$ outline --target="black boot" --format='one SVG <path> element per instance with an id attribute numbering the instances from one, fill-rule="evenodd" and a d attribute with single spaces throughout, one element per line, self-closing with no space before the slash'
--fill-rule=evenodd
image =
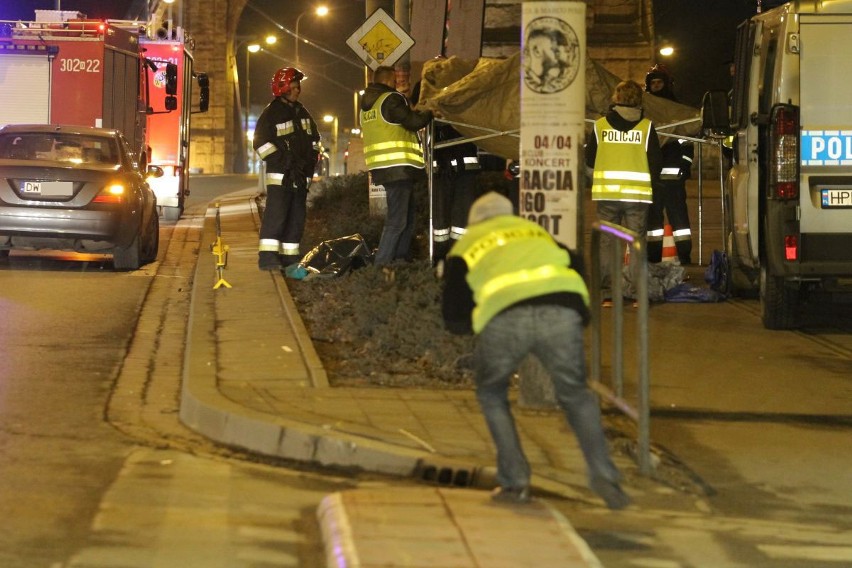
<path id="1" fill-rule="evenodd" d="M 258 257 L 258 265 L 260 270 L 266 270 L 270 271 L 275 270 L 282 270 L 282 265 L 279 256 L 276 252 L 266 251 L 260 251 Z"/>
<path id="2" fill-rule="evenodd" d="M 280 263 L 284 269 L 285 268 L 290 265 L 298 263 L 302 258 L 298 255 L 279 255 Z"/>

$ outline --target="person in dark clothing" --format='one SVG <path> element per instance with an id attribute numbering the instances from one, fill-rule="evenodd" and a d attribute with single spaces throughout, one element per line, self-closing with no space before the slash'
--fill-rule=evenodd
<path id="1" fill-rule="evenodd" d="M 374 263 L 380 267 L 396 260 L 408 260 L 413 237 L 415 216 L 415 203 L 412 195 L 415 179 L 423 176 L 424 162 L 423 154 L 417 131 L 429 124 L 433 117 L 431 111 L 421 112 L 412 110 L 407 97 L 395 90 L 395 73 L 392 67 L 378 66 L 374 72 L 373 81 L 369 83 L 361 99 L 360 116 L 364 146 L 365 161 L 374 184 L 384 186 L 387 200 L 387 213 Z"/>
<path id="2" fill-rule="evenodd" d="M 434 149 L 432 155 L 432 241 L 433 245 L 432 258 L 433 264 L 437 266 L 443 261 L 452 244 L 464 234 L 469 209 L 475 198 L 478 185 L 478 176 L 481 171 L 477 145 L 467 142 Z M 451 124 L 444 122 L 435 122 L 433 146 L 460 140 L 464 137 Z M 416 108 L 420 99 L 421 82 L 419 80 L 412 90 L 411 105 Z"/>
<path id="3" fill-rule="evenodd" d="M 681 265 L 691 263 L 692 239 L 686 196 L 685 181 L 690 178 L 694 154 L 693 144 L 689 140 L 673 137 L 665 137 L 662 147 L 662 168 L 660 176 L 661 182 L 655 189 L 652 202 L 648 214 L 647 245 L 648 261 L 654 263 L 660 262 L 662 258 L 665 218 L 672 227 L 674 241 Z M 673 79 L 667 68 L 661 65 L 655 65 L 648 73 L 645 80 L 646 90 L 650 94 L 677 102 L 673 89 Z"/>
<path id="4" fill-rule="evenodd" d="M 478 185 L 478 177 L 482 170 L 477 146 L 471 142 L 458 143 L 464 136 L 450 124 L 445 122 L 439 122 L 435 124 L 433 146 L 437 146 L 443 143 L 455 142 L 453 145 L 434 149 L 432 157 L 432 206 L 433 210 L 432 221 L 433 263 L 437 266 L 443 261 L 452 244 L 464 234 L 469 210 L 476 196 Z M 419 80 L 412 90 L 411 103 L 415 108 L 419 102 L 421 84 Z"/>
<path id="5" fill-rule="evenodd" d="M 307 110 L 298 100 L 301 93 L 301 82 L 306 76 L 297 69 L 290 67 L 279 69 L 273 77 L 271 85 L 274 98 L 262 112 L 257 121 L 252 146 L 266 165 L 266 179 L 267 197 L 259 237 L 259 269 L 264 270 L 281 270 L 300 260 L 300 242 L 304 232 L 308 186 L 308 180 L 312 177 L 319 157 L 320 147 L 320 136 L 315 122 Z"/>
<path id="6" fill-rule="evenodd" d="M 475 198 L 478 185 L 478 177 L 481 170 L 478 158 L 478 151 L 475 145 L 468 142 L 434 150 L 433 171 L 433 237 L 434 247 L 433 262 L 437 263 L 444 259 L 450 248 L 465 233 L 469 209 Z M 449 124 L 442 124 L 435 129 L 435 140 L 438 144 L 462 138 L 462 135 Z"/>
<path id="7" fill-rule="evenodd" d="M 588 290 L 576 264 L 576 257 L 538 224 L 514 215 L 511 201 L 495 192 L 489 192 L 475 201 L 470 210 L 467 231 L 454 245 L 447 256 L 442 311 L 447 330 L 455 334 L 475 333 L 477 337 L 474 353 L 476 396 L 497 450 L 497 489 L 491 496 L 496 501 L 518 503 L 529 502 L 531 470 L 520 443 L 508 398 L 510 379 L 524 359 L 531 354 L 537 357 L 552 379 L 558 403 L 577 438 L 586 462 L 590 487 L 613 509 L 625 508 L 631 501 L 619 486 L 620 474 L 611 460 L 602 425 L 599 402 L 586 384 L 583 327 L 589 321 Z"/>

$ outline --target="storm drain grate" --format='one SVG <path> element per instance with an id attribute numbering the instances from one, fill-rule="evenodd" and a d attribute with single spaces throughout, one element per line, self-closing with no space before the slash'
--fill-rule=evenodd
<path id="1" fill-rule="evenodd" d="M 419 477 L 424 481 L 441 485 L 460 487 L 468 487 L 473 485 L 475 478 L 474 474 L 471 470 L 467 469 L 444 467 L 440 467 L 432 465 L 428 465 L 421 468 L 419 472 Z"/>

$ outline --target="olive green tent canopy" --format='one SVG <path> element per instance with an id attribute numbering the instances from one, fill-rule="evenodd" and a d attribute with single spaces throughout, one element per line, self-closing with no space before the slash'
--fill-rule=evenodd
<path id="1" fill-rule="evenodd" d="M 519 139 L 517 135 L 520 124 L 520 52 L 507 59 L 484 58 L 474 61 L 453 57 L 428 61 L 423 67 L 418 108 L 426 108 L 439 112 L 444 120 L 451 122 L 460 133 L 488 152 L 509 159 L 517 159 L 519 155 Z M 652 120 L 660 134 L 668 133 L 696 137 L 700 131 L 700 113 L 698 109 L 645 93 L 643 97 L 644 115 Z M 606 113 L 610 107 L 612 90 L 622 79 L 607 71 L 600 63 L 586 58 L 586 118 L 592 121 Z"/>

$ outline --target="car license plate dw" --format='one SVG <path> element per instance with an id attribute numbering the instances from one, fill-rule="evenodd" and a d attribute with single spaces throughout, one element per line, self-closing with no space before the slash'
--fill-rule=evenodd
<path id="1" fill-rule="evenodd" d="M 70 197 L 73 193 L 73 182 L 43 181 L 20 181 L 20 191 L 24 196 L 43 197 Z"/>

